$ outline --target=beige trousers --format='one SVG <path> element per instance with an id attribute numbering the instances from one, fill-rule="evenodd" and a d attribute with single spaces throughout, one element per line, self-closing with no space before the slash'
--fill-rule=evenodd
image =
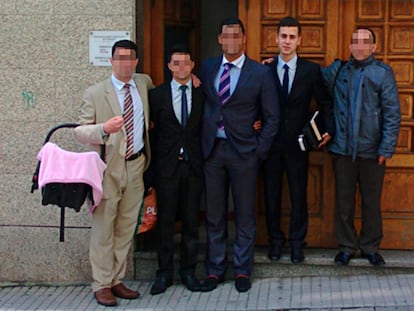
<path id="1" fill-rule="evenodd" d="M 132 161 L 125 162 L 125 165 L 119 185 L 119 189 L 116 196 L 107 199 L 103 199 L 94 212 L 92 218 L 92 224 L 90 244 L 90 259 L 92 270 L 92 290 L 95 292 L 103 288 L 110 288 L 120 283 L 124 277 L 126 272 L 127 256 L 132 243 L 139 212 L 142 203 L 144 190 L 143 175 L 145 160 L 145 155 L 141 155 L 140 157 Z"/>

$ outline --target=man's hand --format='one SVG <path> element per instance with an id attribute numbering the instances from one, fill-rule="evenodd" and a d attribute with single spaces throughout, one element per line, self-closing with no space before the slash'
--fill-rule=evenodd
<path id="1" fill-rule="evenodd" d="M 265 64 L 269 64 L 273 62 L 274 60 L 274 58 L 269 58 L 262 60 L 262 62 L 260 63 Z"/>
<path id="2" fill-rule="evenodd" d="M 328 143 L 331 139 L 332 138 L 329 133 L 324 133 L 322 136 L 323 139 L 322 142 L 318 145 L 318 149 L 320 149 Z"/>
<path id="3" fill-rule="evenodd" d="M 259 119 L 260 120 L 256 120 L 253 125 L 254 130 L 257 132 L 259 132 L 261 129 L 261 120 Z"/>
<path id="4" fill-rule="evenodd" d="M 119 116 L 116 116 L 106 121 L 103 125 L 103 129 L 106 134 L 110 134 L 119 131 L 124 124 L 124 120 L 123 117 Z"/>
<path id="5" fill-rule="evenodd" d="M 191 75 L 192 81 L 193 86 L 196 88 L 199 88 L 197 87 L 201 86 L 201 81 L 196 75 L 192 73 Z"/>
<path id="6" fill-rule="evenodd" d="M 382 165 L 386 163 L 385 162 L 387 158 L 381 155 L 378 157 L 378 165 Z"/>

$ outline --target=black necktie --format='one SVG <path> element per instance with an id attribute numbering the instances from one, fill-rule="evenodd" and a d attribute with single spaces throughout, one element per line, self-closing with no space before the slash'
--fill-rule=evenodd
<path id="1" fill-rule="evenodd" d="M 181 85 L 180 88 L 182 92 L 181 101 L 181 125 L 184 127 L 186 127 L 188 119 L 188 115 L 187 98 L 186 93 L 187 85 Z"/>
<path id="2" fill-rule="evenodd" d="M 283 69 L 284 67 L 284 72 L 282 88 L 282 93 L 285 101 L 286 103 L 288 98 L 289 92 L 289 66 L 286 64 L 284 64 Z"/>
<path id="3" fill-rule="evenodd" d="M 188 119 L 188 108 L 187 97 L 186 93 L 187 85 L 181 85 L 180 88 L 182 92 L 181 101 L 181 124 L 184 129 L 187 125 Z M 185 161 L 188 161 L 188 155 L 184 147 L 181 147 L 180 154 L 179 156 L 182 156 Z"/>

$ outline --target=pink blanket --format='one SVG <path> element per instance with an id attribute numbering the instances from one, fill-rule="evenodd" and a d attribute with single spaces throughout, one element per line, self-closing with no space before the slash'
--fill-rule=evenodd
<path id="1" fill-rule="evenodd" d="M 91 214 L 101 201 L 103 193 L 102 187 L 103 175 L 106 168 L 106 164 L 102 160 L 96 152 L 81 152 L 83 153 L 70 152 L 62 149 L 55 144 L 48 142 L 42 148 L 36 157 L 41 163 L 39 173 L 39 188 L 40 188 L 49 183 L 86 183 L 92 187 L 93 199 L 93 206 L 91 200 L 86 200 Z"/>

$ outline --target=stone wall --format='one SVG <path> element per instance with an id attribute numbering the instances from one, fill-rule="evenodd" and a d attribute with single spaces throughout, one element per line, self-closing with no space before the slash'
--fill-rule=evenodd
<path id="1" fill-rule="evenodd" d="M 88 260 L 89 228 L 90 220 L 85 207 L 78 213 L 70 209 L 66 211 L 66 240 L 63 244 L 58 239 L 60 210 L 54 205 L 42 206 L 40 192 L 30 193 L 32 175 L 37 163 L 36 156 L 49 130 L 58 124 L 76 121 L 82 93 L 86 87 L 108 77 L 111 71 L 109 67 L 95 67 L 88 64 L 89 56 L 89 30 L 126 30 L 132 33 L 131 38 L 135 38 L 135 0 L 0 0 L 0 46 L 2 50 L 0 58 L 0 240 L 0 282 L 88 282 L 90 278 L 90 268 Z M 75 151 L 83 149 L 74 141 L 71 130 L 60 130 L 51 139 L 62 147 Z M 134 276 L 131 255 L 128 276 Z"/>

